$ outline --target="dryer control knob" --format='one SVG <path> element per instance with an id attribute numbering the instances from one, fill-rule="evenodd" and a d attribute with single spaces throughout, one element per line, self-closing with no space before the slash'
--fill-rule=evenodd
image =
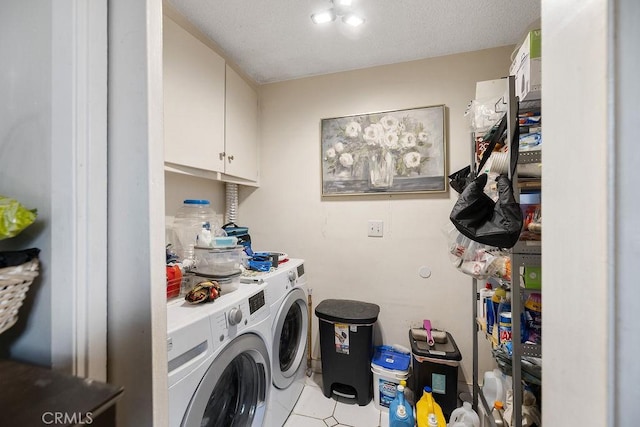
<path id="1" fill-rule="evenodd" d="M 288 273 L 288 278 L 291 283 L 293 283 L 295 281 L 296 277 L 295 272 L 292 270 L 291 269 Z"/>
<path id="2" fill-rule="evenodd" d="M 229 324 L 232 326 L 236 325 L 240 323 L 243 317 L 242 311 L 239 308 L 235 307 L 229 311 L 228 316 Z"/>

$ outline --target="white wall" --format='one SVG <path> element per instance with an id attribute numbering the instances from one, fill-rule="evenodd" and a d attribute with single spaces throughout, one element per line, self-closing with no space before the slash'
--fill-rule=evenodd
<path id="1" fill-rule="evenodd" d="M 453 190 L 443 194 L 427 195 L 339 197 L 322 200 L 320 180 L 320 119 L 331 117 L 442 104 L 447 106 L 448 170 L 456 170 L 468 164 L 470 159 L 470 138 L 463 114 L 469 101 L 475 97 L 475 82 L 503 77 L 507 74 L 512 46 L 489 50 L 271 84 L 261 87 L 262 140 L 261 153 L 261 186 L 258 190 L 241 188 L 239 210 L 243 225 L 249 226 L 254 249 L 284 251 L 291 256 L 305 259 L 315 307 L 321 301 L 328 298 L 353 299 L 376 303 L 381 307 L 379 321 L 383 343 L 409 346 L 407 331 L 429 317 L 433 326 L 451 331 L 463 355 L 464 376 L 471 382 L 472 362 L 472 320 L 471 279 L 456 271 L 449 261 L 441 228 L 449 223 L 448 217 L 457 195 Z M 367 222 L 370 218 L 384 220 L 384 238 L 367 238 Z M 492 367 L 491 356 L 482 338 L 480 370 Z M 314 315 L 313 326 L 314 357 L 319 357 L 316 319 Z M 429 279 L 419 278 L 418 269 L 427 265 L 433 272 Z"/>
<path id="2" fill-rule="evenodd" d="M 51 127 L 52 60 L 51 55 L 51 2 L 44 0 L 8 0 L 0 2 L 0 55 L 2 61 L 0 75 L 0 194 L 18 199 L 27 207 L 39 209 L 37 222 L 18 237 L 0 242 L 0 250 L 13 250 L 34 247 L 41 248 L 41 273 L 29 290 L 25 304 L 19 311 L 19 323 L 0 336 L 0 354 L 6 356 L 47 366 L 51 365 L 51 284 L 50 280 L 51 238 L 51 152 L 52 148 Z"/>
<path id="3" fill-rule="evenodd" d="M 209 200 L 213 209 L 219 214 L 224 214 L 225 210 L 225 184 L 221 182 L 191 176 L 172 172 L 165 172 L 165 214 L 169 216 L 174 216 L 183 203 L 184 199 L 204 199 Z"/>
<path id="4" fill-rule="evenodd" d="M 609 274 L 610 251 L 608 235 L 613 220 L 609 204 L 611 199 L 608 165 L 610 161 L 608 102 L 611 95 L 608 91 L 608 1 L 602 0 L 585 2 L 577 0 L 561 2 L 542 0 L 542 69 L 544 130 L 543 179 L 544 234 L 542 256 L 544 289 L 543 296 L 543 424 L 549 426 L 609 426 L 608 395 L 612 378 L 607 370 L 612 362 L 608 357 L 612 315 L 611 282 Z M 633 381 L 637 390 L 637 377 Z"/>

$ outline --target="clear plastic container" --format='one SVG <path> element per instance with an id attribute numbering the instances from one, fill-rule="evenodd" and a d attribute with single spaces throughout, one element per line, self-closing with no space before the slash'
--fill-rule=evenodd
<path id="1" fill-rule="evenodd" d="M 240 285 L 240 272 L 236 273 L 236 274 L 228 276 L 205 275 L 205 274 L 200 275 L 196 273 L 189 274 L 185 276 L 185 280 L 183 280 L 183 286 L 181 290 L 181 296 L 185 295 L 189 292 L 196 286 L 202 282 L 213 281 L 217 282 L 221 289 L 221 295 L 226 295 L 238 289 Z"/>
<path id="2" fill-rule="evenodd" d="M 238 246 L 231 248 L 224 249 L 220 248 L 204 248 L 197 246 L 194 249 L 195 270 L 192 270 L 198 274 L 219 275 L 228 275 L 240 272 L 243 264 L 243 256 L 244 252 L 242 246 Z"/>
<path id="3" fill-rule="evenodd" d="M 216 230 L 220 228 L 220 224 L 217 223 L 217 217 L 216 213 L 211 206 L 209 200 L 188 199 L 183 201 L 183 206 L 179 209 L 175 216 L 173 223 L 173 229 L 179 241 L 182 253 L 180 253 L 182 259 L 194 259 L 194 248 L 197 244 L 199 235 L 204 227 L 212 231 Z"/>

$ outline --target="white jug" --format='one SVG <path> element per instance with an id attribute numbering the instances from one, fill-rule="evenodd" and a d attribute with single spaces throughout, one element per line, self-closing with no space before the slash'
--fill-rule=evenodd
<path id="1" fill-rule="evenodd" d="M 506 398 L 505 385 L 503 381 L 502 373 L 499 369 L 495 369 L 492 371 L 488 371 L 484 373 L 484 379 L 482 388 L 482 392 L 490 408 L 494 406 L 495 401 L 500 401 L 504 402 Z"/>
<path id="2" fill-rule="evenodd" d="M 450 427 L 465 427 L 480 427 L 480 420 L 478 415 L 472 408 L 471 403 L 467 402 L 464 402 L 462 407 L 456 408 L 452 413 L 449 422 Z"/>

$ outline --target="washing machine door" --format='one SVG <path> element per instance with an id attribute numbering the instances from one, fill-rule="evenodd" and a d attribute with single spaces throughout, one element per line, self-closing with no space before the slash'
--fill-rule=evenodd
<path id="1" fill-rule="evenodd" d="M 217 356 L 209 367 L 192 398 L 183 419 L 182 426 L 188 427 L 205 426 L 225 427 L 236 426 L 240 427 L 259 426 L 263 424 L 270 381 L 270 370 L 268 352 L 263 340 L 254 334 L 245 334 L 236 338 Z"/>
<path id="2" fill-rule="evenodd" d="M 306 337 L 309 324 L 309 318 L 307 308 L 306 294 L 301 288 L 294 288 L 285 298 L 276 315 L 274 324 L 273 347 L 273 364 L 272 375 L 274 385 L 281 389 L 288 388 L 295 379 L 295 375 L 301 364 L 305 362 L 306 350 Z"/>

